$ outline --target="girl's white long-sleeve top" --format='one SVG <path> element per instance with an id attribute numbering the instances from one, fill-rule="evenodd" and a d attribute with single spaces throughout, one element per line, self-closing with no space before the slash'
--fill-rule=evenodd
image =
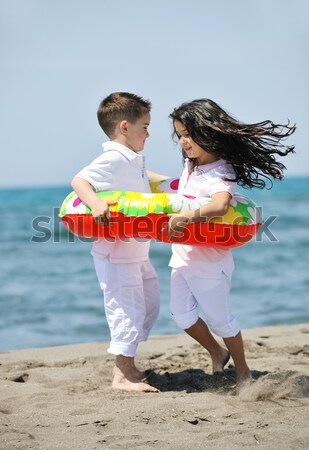
<path id="1" fill-rule="evenodd" d="M 227 249 L 211 248 L 204 246 L 196 246 L 177 244 L 172 244 L 172 256 L 168 266 L 189 272 L 196 276 L 208 278 L 218 278 L 223 271 L 228 277 L 231 277 L 234 269 L 234 263 L 231 250 Z M 212 163 L 198 166 L 190 175 L 189 168 L 191 163 L 187 160 L 179 183 L 178 194 L 199 197 L 210 197 L 214 194 L 220 192 L 229 192 L 232 197 L 235 193 L 236 187 L 236 182 L 226 181 L 223 178 L 235 179 L 235 173 L 233 167 L 225 161 L 221 159 Z"/>

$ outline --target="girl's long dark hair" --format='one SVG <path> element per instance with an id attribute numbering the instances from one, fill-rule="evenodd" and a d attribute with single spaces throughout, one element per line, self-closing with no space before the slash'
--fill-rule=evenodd
<path id="1" fill-rule="evenodd" d="M 290 126 L 290 122 L 284 125 L 276 124 L 269 120 L 252 124 L 242 123 L 232 117 L 213 101 L 209 99 L 199 99 L 183 104 L 174 110 L 169 116 L 173 121 L 178 120 L 186 127 L 188 133 L 194 142 L 207 152 L 225 160 L 233 166 L 236 174 L 236 182 L 244 187 L 255 187 L 262 188 L 266 186 L 265 179 L 271 180 L 275 179 L 282 180 L 283 172 L 286 168 L 281 162 L 277 161 L 276 156 L 284 156 L 294 152 L 294 146 L 286 146 L 281 142 L 294 133 L 296 126 Z M 193 160 L 194 165 L 198 164 Z"/>

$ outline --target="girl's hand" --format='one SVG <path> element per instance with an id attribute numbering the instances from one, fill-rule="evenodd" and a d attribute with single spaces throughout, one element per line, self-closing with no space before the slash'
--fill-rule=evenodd
<path id="1" fill-rule="evenodd" d="M 174 240 L 175 238 L 178 239 L 182 237 L 183 231 L 187 224 L 190 223 L 191 219 L 183 214 L 184 215 L 178 214 L 168 214 L 167 217 L 169 217 L 169 222 L 163 226 L 160 232 L 161 234 L 166 228 L 168 231 L 166 237 L 169 240 Z"/>
<path id="2" fill-rule="evenodd" d="M 166 237 L 170 240 L 174 240 L 183 236 L 183 232 L 185 228 L 189 223 L 202 222 L 208 222 L 212 219 L 216 217 L 220 217 L 227 213 L 230 204 L 231 196 L 228 192 L 220 192 L 212 195 L 212 201 L 194 210 L 187 211 L 181 214 L 171 214 L 165 215 L 169 218 L 169 222 L 162 227 L 160 233 L 167 229 L 168 231 Z"/>
<path id="3" fill-rule="evenodd" d="M 107 227 L 112 221 L 110 214 L 109 206 L 118 203 L 115 201 L 104 201 L 100 200 L 94 204 L 92 208 L 92 215 L 94 219 L 97 224 L 103 224 Z"/>

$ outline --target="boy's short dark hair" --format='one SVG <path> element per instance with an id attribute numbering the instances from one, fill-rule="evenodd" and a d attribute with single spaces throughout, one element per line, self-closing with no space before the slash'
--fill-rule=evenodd
<path id="1" fill-rule="evenodd" d="M 123 92 L 116 92 L 111 94 L 102 100 L 99 106 L 97 113 L 98 120 L 101 127 L 107 136 L 111 137 L 118 123 L 126 119 L 129 123 L 134 123 L 144 115 L 150 112 L 151 108 L 151 104 L 150 101 L 144 99 L 134 94 Z"/>

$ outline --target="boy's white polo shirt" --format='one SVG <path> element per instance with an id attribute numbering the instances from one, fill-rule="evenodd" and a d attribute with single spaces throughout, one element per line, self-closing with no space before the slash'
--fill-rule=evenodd
<path id="1" fill-rule="evenodd" d="M 86 180 L 92 185 L 95 191 L 122 190 L 137 192 L 150 192 L 149 180 L 145 168 L 143 156 L 120 144 L 112 141 L 103 143 L 103 153 L 78 173 L 75 175 Z M 93 244 L 91 252 L 92 255 L 100 258 L 108 258 L 113 263 L 125 263 L 145 261 L 148 257 L 150 241 L 131 238 L 127 238 L 125 241 L 120 240 L 111 241 L 103 239 L 96 240 Z"/>
<path id="2" fill-rule="evenodd" d="M 207 278 L 219 278 L 223 271 L 230 279 L 234 269 L 234 263 L 232 253 L 229 249 L 210 248 L 205 246 L 193 246 L 189 245 L 173 244 L 172 249 L 173 253 L 169 265 L 171 267 L 186 271 L 187 274 L 191 274 L 198 277 Z M 234 196 L 237 183 L 223 180 L 224 177 L 234 179 L 235 173 L 232 166 L 221 159 L 212 163 L 199 166 L 190 174 L 189 171 L 189 161 L 187 161 L 179 183 L 178 194 L 185 195 L 190 195 L 198 197 L 209 197 L 218 192 L 228 192 Z"/>
<path id="3" fill-rule="evenodd" d="M 92 185 L 96 192 L 100 191 L 115 190 L 124 190 L 136 192 L 150 192 L 149 182 L 144 165 L 144 156 L 118 143 L 109 141 L 102 144 L 103 149 L 103 153 L 95 159 L 87 166 L 78 173 L 77 176 L 86 179 Z"/>

